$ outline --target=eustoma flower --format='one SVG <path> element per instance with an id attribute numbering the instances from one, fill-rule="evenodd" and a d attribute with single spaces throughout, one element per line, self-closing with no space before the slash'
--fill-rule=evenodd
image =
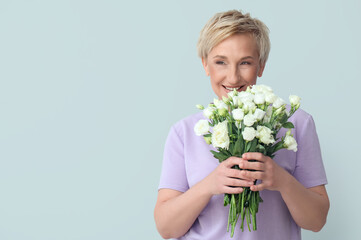
<path id="1" fill-rule="evenodd" d="M 295 126 L 288 120 L 300 106 L 300 97 L 293 95 L 290 96 L 291 109 L 288 112 L 285 101 L 273 93 L 272 89 L 265 85 L 254 85 L 252 88 L 248 87 L 246 91 L 239 92 L 235 91 L 228 93 L 228 97 L 224 97 L 221 99 L 214 99 L 213 103 L 204 108 L 203 105 L 197 105 L 198 109 L 203 110 L 203 114 L 208 119 L 202 119 L 197 122 L 194 128 L 195 133 L 199 136 L 203 135 L 204 139 L 207 144 L 212 144 L 217 151 L 211 150 L 212 154 L 221 162 L 232 156 L 241 157 L 244 152 L 259 152 L 272 158 L 277 151 L 283 148 L 297 152 L 297 142 L 291 133 L 291 129 Z M 240 194 L 225 194 L 224 199 L 224 206 L 230 205 L 229 210 L 227 232 L 231 226 L 231 236 L 233 236 L 236 224 L 239 217 L 241 217 L 241 229 L 244 230 L 244 220 L 246 219 L 249 232 L 251 223 L 254 231 L 257 229 L 256 220 L 256 214 L 258 210 L 259 203 L 262 202 L 259 192 L 251 191 L 249 187 L 244 187 L 244 191 Z M 290 129 L 284 136 L 277 136 L 281 128 L 285 128 Z M 238 165 L 232 167 L 239 170 Z"/>
<path id="2" fill-rule="evenodd" d="M 219 123 L 213 128 L 212 141 L 212 145 L 216 148 L 221 148 L 228 149 L 230 141 L 230 139 L 228 135 L 227 125 L 227 121 L 222 121 L 224 122 Z"/>

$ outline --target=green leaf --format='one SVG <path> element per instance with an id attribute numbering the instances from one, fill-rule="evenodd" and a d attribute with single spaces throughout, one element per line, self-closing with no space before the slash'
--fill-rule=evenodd
<path id="1" fill-rule="evenodd" d="M 249 152 L 250 146 L 251 148 L 251 143 L 250 142 L 246 142 L 245 147 L 245 152 Z"/>
<path id="2" fill-rule="evenodd" d="M 227 206 L 230 202 L 229 198 L 229 194 L 225 194 L 224 197 L 224 206 Z"/>
<path id="3" fill-rule="evenodd" d="M 232 153 L 234 152 L 235 144 L 230 144 L 229 147 L 229 152 Z"/>
<path id="4" fill-rule="evenodd" d="M 214 156 L 215 158 L 219 160 L 219 162 L 221 162 L 227 159 L 229 156 L 221 152 L 218 152 L 211 150 L 211 152 Z"/>
<path id="5" fill-rule="evenodd" d="M 258 152 L 263 153 L 265 156 L 267 152 L 264 146 L 260 144 L 258 144 L 256 149 L 257 151 Z"/>
<path id="6" fill-rule="evenodd" d="M 289 129 L 294 128 L 294 126 L 292 122 L 287 122 L 283 124 L 282 127 Z"/>
<path id="7" fill-rule="evenodd" d="M 243 150 L 244 146 L 244 142 L 242 138 L 240 136 L 235 143 L 233 150 L 233 156 L 241 157 L 242 154 L 244 149 Z"/>
<path id="8" fill-rule="evenodd" d="M 283 124 L 287 122 L 288 118 L 289 117 L 285 114 L 283 114 L 282 117 L 281 117 L 279 122 L 283 125 Z"/>
<path id="9" fill-rule="evenodd" d="M 274 145 L 268 150 L 267 155 L 273 154 L 274 153 L 283 148 L 283 141 L 280 141 L 278 142 Z"/>
<path id="10" fill-rule="evenodd" d="M 257 143 L 257 139 L 255 138 L 249 143 L 251 143 L 250 146 L 251 144 L 249 151 L 250 152 L 255 152 L 256 151 Z"/>
<path id="11" fill-rule="evenodd" d="M 213 135 L 210 133 L 208 134 L 202 135 L 205 137 L 211 137 Z"/>

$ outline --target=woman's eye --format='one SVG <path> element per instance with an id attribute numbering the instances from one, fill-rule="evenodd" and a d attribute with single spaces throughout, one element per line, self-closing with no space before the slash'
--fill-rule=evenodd
<path id="1" fill-rule="evenodd" d="M 216 64 L 220 65 L 224 65 L 225 63 L 222 61 L 216 61 Z"/>
<path id="2" fill-rule="evenodd" d="M 241 62 L 241 65 L 251 65 L 251 63 L 249 62 Z"/>

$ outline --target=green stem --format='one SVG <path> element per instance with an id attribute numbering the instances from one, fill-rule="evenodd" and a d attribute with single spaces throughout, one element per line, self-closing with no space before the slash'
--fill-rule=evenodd
<path id="1" fill-rule="evenodd" d="M 251 222 L 250 217 L 250 212 L 249 208 L 250 207 L 246 208 L 246 215 L 247 221 L 247 225 L 249 232 L 251 232 L 250 225 L 250 220 Z"/>

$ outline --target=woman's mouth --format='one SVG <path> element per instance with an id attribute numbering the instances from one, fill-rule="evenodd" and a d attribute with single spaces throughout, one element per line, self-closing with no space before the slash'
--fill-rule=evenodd
<path id="1" fill-rule="evenodd" d="M 240 92 L 243 86 L 235 87 L 229 87 L 222 85 L 226 90 L 228 92 L 234 91 L 235 90 Z"/>

